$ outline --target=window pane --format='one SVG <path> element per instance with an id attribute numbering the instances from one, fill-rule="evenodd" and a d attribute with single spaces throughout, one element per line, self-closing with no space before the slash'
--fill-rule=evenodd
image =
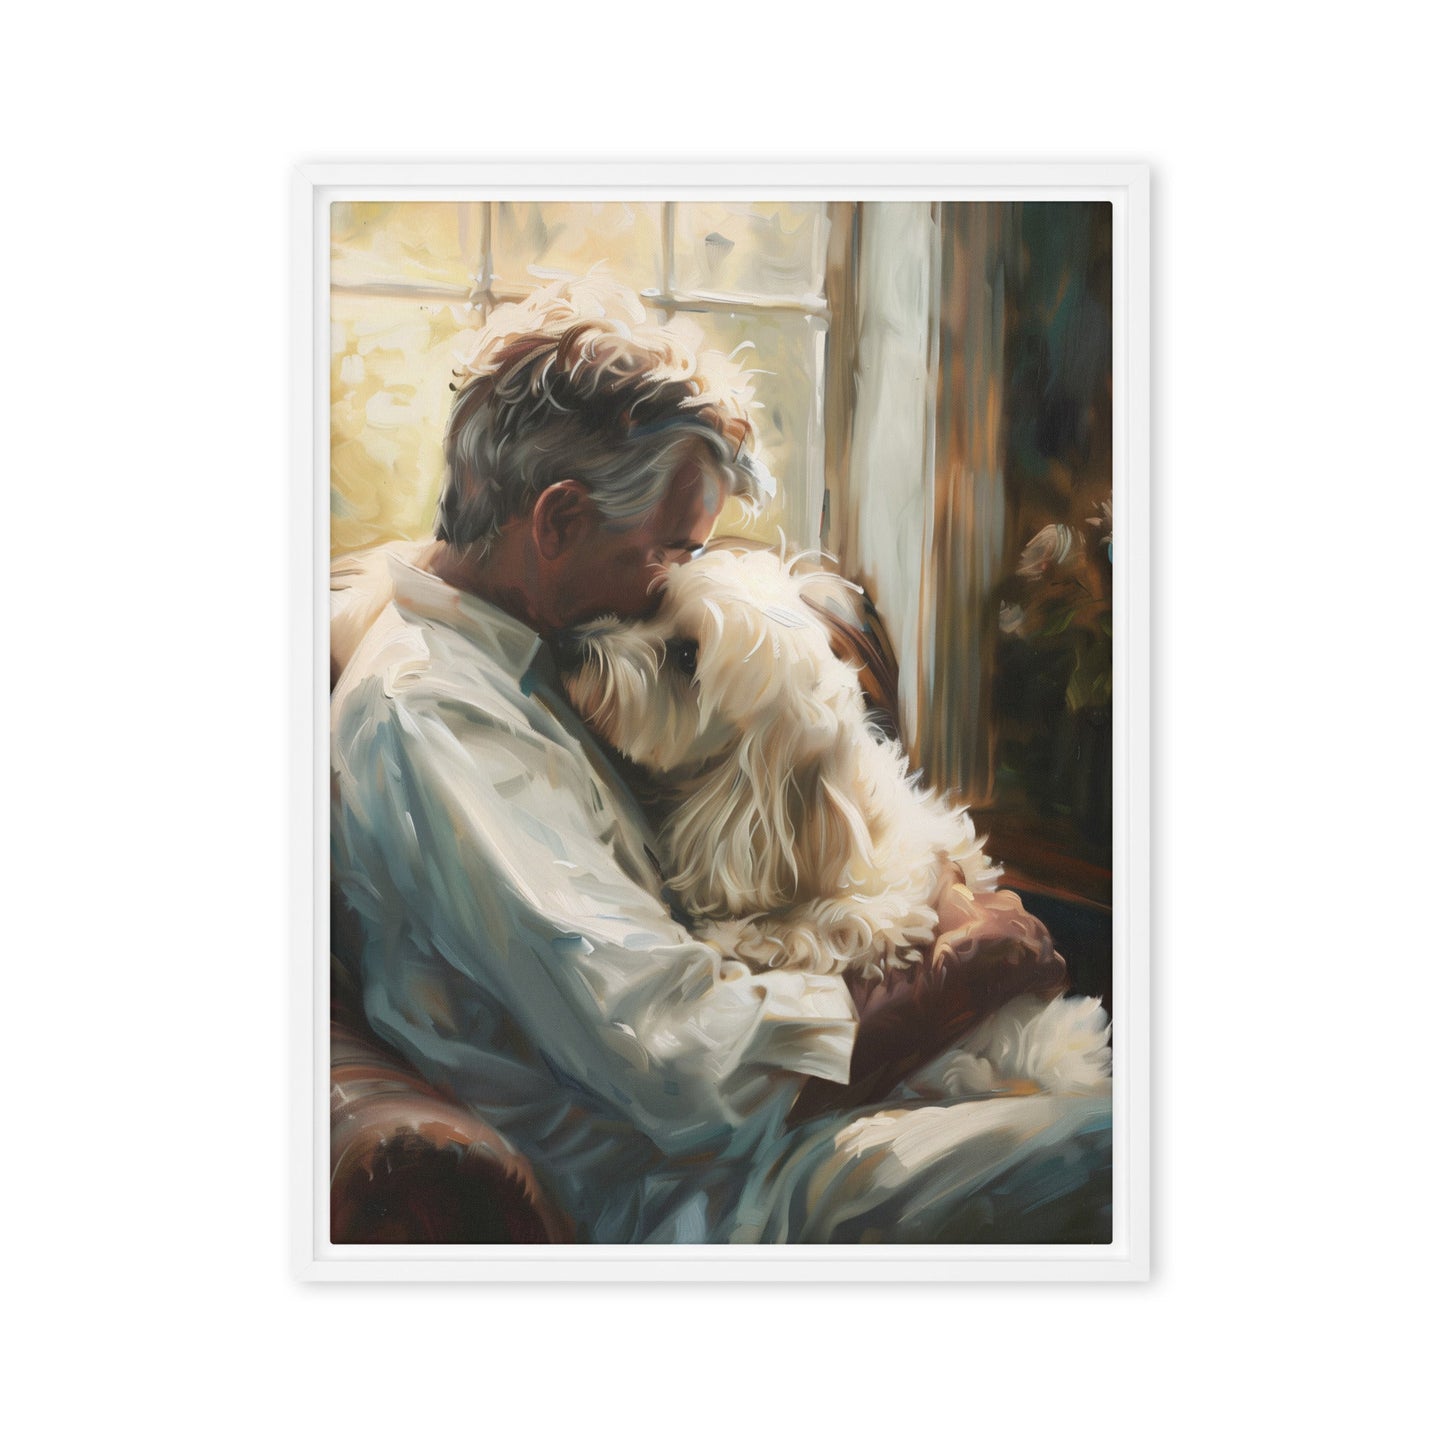
<path id="1" fill-rule="evenodd" d="M 601 262 L 612 276 L 638 290 L 662 286 L 662 206 L 656 203 L 497 202 L 495 207 L 493 272 L 502 285 L 529 287 L 539 283 L 529 275 L 529 267 L 578 274 Z"/>
<path id="2" fill-rule="evenodd" d="M 383 284 L 442 285 L 470 290 L 481 265 L 482 208 L 480 204 L 401 202 L 337 202 L 331 206 L 332 278 L 333 285 Z"/>
<path id="3" fill-rule="evenodd" d="M 340 295 L 331 299 L 331 500 L 333 553 L 356 549 L 384 539 L 430 536 L 442 477 L 442 437 L 452 398 L 448 385 L 469 332 L 481 324 L 481 313 L 464 305 L 420 304 L 399 299 Z"/>
<path id="4" fill-rule="evenodd" d="M 678 290 L 762 298 L 822 296 L 828 230 L 824 203 L 781 202 L 678 203 L 676 210 L 674 263 Z"/>
<path id="5" fill-rule="evenodd" d="M 780 525 L 792 543 L 809 547 L 818 545 L 822 484 L 820 393 L 824 326 L 817 318 L 795 313 L 738 316 L 725 313 L 688 313 L 688 317 L 703 330 L 707 346 L 728 354 L 747 344 L 735 357 L 753 376 L 757 405 L 752 412 L 759 454 L 778 482 L 778 497 L 748 534 L 774 541 Z M 736 530 L 735 509 L 730 505 L 718 528 Z"/>

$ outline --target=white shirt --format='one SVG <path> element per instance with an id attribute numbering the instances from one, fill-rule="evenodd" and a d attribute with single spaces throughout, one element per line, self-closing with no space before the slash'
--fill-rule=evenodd
<path id="1" fill-rule="evenodd" d="M 781 1137 L 783 1120 L 807 1074 L 846 1082 L 857 1020 L 846 986 L 837 978 L 781 972 L 758 976 L 694 939 L 668 909 L 649 824 L 601 747 L 571 710 L 541 639 L 519 620 L 421 570 L 394 552 L 386 558 L 392 599 L 381 607 L 357 597 L 382 582 L 372 569 L 341 569 L 336 624 L 352 651 L 332 694 L 333 880 L 362 921 L 362 996 L 369 1021 L 425 1074 L 482 1112 L 528 1154 L 585 1239 L 613 1242 L 711 1237 L 744 1188 L 750 1162 Z"/>

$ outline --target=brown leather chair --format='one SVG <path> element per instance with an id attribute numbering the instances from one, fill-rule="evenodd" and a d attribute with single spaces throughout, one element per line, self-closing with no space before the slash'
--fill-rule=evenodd
<path id="1" fill-rule="evenodd" d="M 545 1195 L 527 1158 L 484 1120 L 420 1078 L 401 1057 L 378 1040 L 365 1023 L 347 962 L 332 954 L 331 1089 L 331 1239 L 334 1244 L 574 1243 L 573 1225 Z"/>

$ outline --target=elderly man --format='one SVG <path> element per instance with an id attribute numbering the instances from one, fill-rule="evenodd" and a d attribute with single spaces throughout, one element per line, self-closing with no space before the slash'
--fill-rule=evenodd
<path id="1" fill-rule="evenodd" d="M 915 1071 L 992 1008 L 1019 991 L 1058 992 L 1063 970 L 1044 932 L 1010 893 L 976 899 L 954 890 L 940 901 L 942 929 L 929 966 L 856 997 L 841 978 L 780 971 L 758 976 L 691 937 L 659 874 L 653 830 L 613 759 L 570 708 L 551 651 L 570 627 L 604 613 L 644 615 L 664 570 L 703 547 L 729 495 L 756 503 L 771 482 L 746 453 L 748 386 L 720 357 L 697 354 L 677 329 L 648 326 L 638 298 L 598 281 L 556 285 L 492 316 L 457 395 L 446 437 L 447 474 L 435 544 L 343 566 L 337 631 L 346 661 L 333 693 L 333 880 L 360 923 L 360 976 L 368 1021 L 430 1080 L 482 1114 L 522 1148 L 587 1243 L 1108 1238 L 1108 1099 L 1013 1098 L 948 1104 Z"/>

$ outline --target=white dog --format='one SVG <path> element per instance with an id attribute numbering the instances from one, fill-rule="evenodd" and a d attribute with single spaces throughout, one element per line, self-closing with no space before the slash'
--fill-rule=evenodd
<path id="1" fill-rule="evenodd" d="M 903 749 L 870 722 L 855 670 L 831 652 L 828 630 L 814 608 L 842 603 L 851 615 L 853 587 L 831 573 L 805 570 L 774 552 L 717 550 L 668 571 L 657 615 L 639 621 L 598 620 L 578 633 L 582 661 L 567 683 L 575 707 L 593 729 L 662 784 L 670 806 L 660 831 L 664 873 L 703 938 L 757 970 L 777 967 L 868 976 L 919 962 L 939 923 L 933 902 L 955 864 L 972 891 L 992 890 L 1002 871 L 987 858 L 966 811 L 915 785 Z M 1061 1001 L 1047 1010 L 1032 998 L 996 1016 L 991 1054 L 1047 1083 L 1060 1073 L 1098 1075 L 1107 1027 L 1094 1000 Z M 1034 1016 L 1050 1012 L 1063 1033 L 1051 1043 L 1035 1037 Z M 986 1083 L 965 1059 L 961 1079 L 971 1093 Z"/>

